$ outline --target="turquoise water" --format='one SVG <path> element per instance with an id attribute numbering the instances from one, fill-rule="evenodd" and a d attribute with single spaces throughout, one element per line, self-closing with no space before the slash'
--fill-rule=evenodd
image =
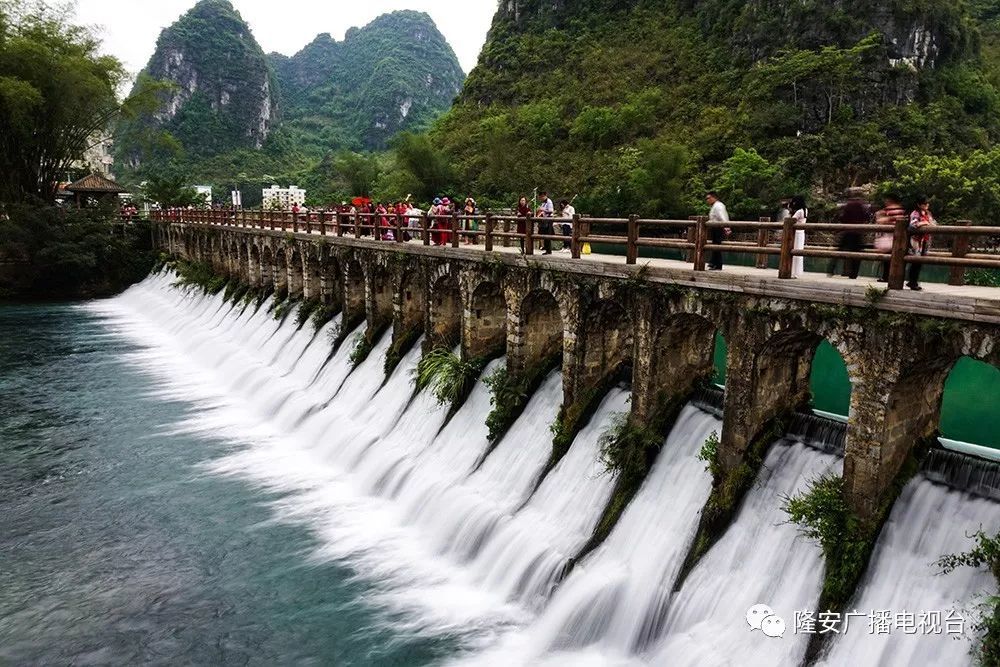
<path id="1" fill-rule="evenodd" d="M 218 438 L 170 433 L 196 406 L 155 395 L 154 381 L 136 371 L 126 357 L 136 349 L 107 330 L 99 317 L 82 306 L 50 306 L 0 306 L 0 664 L 268 664 L 419 665 L 436 663 L 456 650 L 450 640 L 408 636 L 391 627 L 382 613 L 364 603 L 372 585 L 345 568 L 307 558 L 316 545 L 306 529 L 274 523 L 266 504 L 278 498 L 239 482 L 206 474 L 201 464 L 225 455 L 241 445 Z"/>

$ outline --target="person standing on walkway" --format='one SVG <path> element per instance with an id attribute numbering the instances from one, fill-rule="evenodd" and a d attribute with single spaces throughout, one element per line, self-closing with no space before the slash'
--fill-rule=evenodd
<path id="1" fill-rule="evenodd" d="M 894 227 L 899 221 L 907 218 L 906 212 L 901 203 L 900 197 L 894 194 L 888 194 L 883 197 L 883 208 L 876 213 L 876 225 L 890 225 Z M 893 232 L 880 232 L 876 234 L 874 243 L 875 249 L 880 253 L 886 254 L 891 252 L 893 243 Z M 890 261 L 883 261 L 881 275 L 878 282 L 888 283 Z"/>
<path id="2" fill-rule="evenodd" d="M 528 221 L 532 214 L 532 211 L 526 196 L 521 196 L 516 207 L 517 224 L 517 232 L 520 236 L 520 242 L 521 252 L 524 253 L 525 249 L 525 245 L 524 236 L 526 232 Z"/>
<path id="3" fill-rule="evenodd" d="M 869 220 L 868 208 L 863 200 L 855 195 L 852 195 L 841 210 L 840 215 L 840 223 L 848 225 L 857 225 L 858 231 L 845 231 L 840 234 L 838 245 L 838 251 L 855 252 L 861 252 L 863 248 L 862 225 L 868 224 Z M 842 276 L 852 279 L 857 279 L 860 269 L 861 260 L 857 259 L 846 259 L 844 263 Z M 829 262 L 827 274 L 832 277 L 836 271 L 839 259 L 833 257 Z"/>
<path id="4" fill-rule="evenodd" d="M 554 205 L 547 192 L 543 191 L 540 196 L 539 213 L 539 217 L 543 219 L 539 224 L 539 234 L 543 236 L 553 236 L 553 226 L 552 219 L 554 212 Z M 543 254 L 548 255 L 552 254 L 552 242 L 551 238 L 545 238 L 543 244 L 544 251 Z"/>
<path id="5" fill-rule="evenodd" d="M 936 222 L 930 210 L 930 203 L 927 197 L 920 197 L 916 209 L 911 213 L 908 230 L 910 235 L 909 242 L 908 254 L 916 256 L 928 256 L 931 245 L 931 234 L 926 233 L 927 228 L 935 226 Z M 923 265 L 919 263 L 911 263 L 908 268 L 907 285 L 911 290 L 919 291 L 923 289 L 919 284 L 919 277 Z"/>
<path id="6" fill-rule="evenodd" d="M 729 223 L 730 219 L 727 208 L 714 191 L 706 193 L 706 201 L 710 207 L 708 222 L 723 223 Z M 726 236 L 732 233 L 728 227 L 711 227 L 709 231 L 710 238 L 713 246 L 721 246 Z M 723 267 L 723 255 L 721 250 L 712 250 L 708 264 L 708 269 L 721 271 Z"/>
<path id="7" fill-rule="evenodd" d="M 794 197 L 790 207 L 793 212 L 792 217 L 795 219 L 796 225 L 808 223 L 808 210 L 804 196 L 799 195 Z M 804 272 L 804 256 L 793 257 L 792 264 L 792 278 L 800 278 Z M 806 240 L 806 233 L 804 229 L 796 229 L 794 235 L 794 241 L 793 248 L 796 250 L 804 249 Z"/>

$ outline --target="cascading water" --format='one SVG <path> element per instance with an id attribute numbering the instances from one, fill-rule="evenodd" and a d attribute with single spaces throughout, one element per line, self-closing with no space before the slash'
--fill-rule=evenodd
<path id="1" fill-rule="evenodd" d="M 808 644 L 808 636 L 786 632 L 782 638 L 771 638 L 749 627 L 746 619 L 747 611 L 756 604 L 766 604 L 785 620 L 790 629 L 793 611 L 815 609 L 822 585 L 823 561 L 819 545 L 803 537 L 782 509 L 784 498 L 805 491 L 813 480 L 827 473 L 841 474 L 842 461 L 838 456 L 816 450 L 799 442 L 781 441 L 771 447 L 754 488 L 748 493 L 733 524 L 693 570 L 669 606 L 663 630 L 663 639 L 654 652 L 653 665 L 662 661 L 682 665 L 729 664 L 736 655 L 740 665 L 793 665 L 802 660 Z"/>
<path id="2" fill-rule="evenodd" d="M 994 482 L 987 487 L 995 491 L 997 465 L 966 460 L 947 452 L 939 452 L 928 461 L 930 469 L 918 474 L 903 490 L 879 536 L 869 567 L 850 606 L 865 615 L 856 626 L 849 625 L 844 635 L 833 637 L 822 663 L 830 666 L 848 664 L 911 665 L 956 665 L 969 663 L 970 642 L 959 638 L 971 629 L 978 617 L 977 603 L 996 593 L 997 585 L 988 569 L 964 567 L 943 575 L 937 562 L 942 556 L 967 551 L 975 544 L 969 537 L 980 529 L 993 536 L 1000 530 L 1000 507 L 997 502 L 932 480 L 955 477 L 972 489 L 983 489 L 986 482 Z M 875 621 L 874 612 L 884 612 Z"/>
<path id="3" fill-rule="evenodd" d="M 710 433 L 721 430 L 719 418 L 691 405 L 685 408 L 647 479 L 606 540 L 559 581 L 593 532 L 616 482 L 600 461 L 599 438 L 614 414 L 627 409 L 628 392 L 612 389 L 560 462 L 541 479 L 552 452 L 550 427 L 562 402 L 561 374 L 548 375 L 504 438 L 491 447 L 484 421 L 491 407 L 489 389 L 480 381 L 451 420 L 428 392 L 414 393 L 411 379 L 421 352 L 417 344 L 387 380 L 382 369 L 391 336 L 384 335 L 356 370 L 350 360 L 356 330 L 333 355 L 328 341 L 339 319 L 317 332 L 289 316 L 279 323 L 270 312 L 271 302 L 233 307 L 222 298 L 172 287 L 173 277 L 159 274 L 113 300 L 92 304 L 115 333 L 143 345 L 127 357 L 158 379 L 159 395 L 192 405 L 178 431 L 213 433 L 234 443 L 227 454 L 204 464 L 207 472 L 241 478 L 281 495 L 269 504 L 277 520 L 307 526 L 320 542 L 311 559 L 341 563 L 373 585 L 364 600 L 397 632 L 419 636 L 460 638 L 469 658 L 491 664 L 798 664 L 809 637 L 792 633 L 792 612 L 814 609 L 821 585 L 822 561 L 819 546 L 801 537 L 782 510 L 782 496 L 798 492 L 821 473 L 839 473 L 843 427 L 800 419 L 795 435 L 823 440 L 820 449 L 789 440 L 775 444 L 733 524 L 687 578 L 679 592 L 671 592 L 710 490 L 710 477 L 696 454 Z M 996 531 L 993 501 L 975 500 L 922 478 L 908 486 L 879 542 L 869 575 L 858 596 L 860 607 L 915 609 L 944 604 L 990 588 L 983 574 L 972 571 L 934 578 L 926 566 L 942 554 L 962 550 L 965 535 L 979 526 Z M 902 648 L 904 639 L 878 644 L 856 635 L 831 643 L 828 664 L 862 663 L 932 654 L 941 662 L 961 662 L 966 647 Z M 786 619 L 785 637 L 769 638 L 745 625 L 748 607 L 765 602 Z M 981 471 L 966 475 L 984 489 L 995 478 Z M 717 390 L 699 399 L 708 410 L 718 403 Z M 487 374 L 505 363 L 500 358 L 486 368 Z M 935 522 L 937 515 L 961 520 Z"/>

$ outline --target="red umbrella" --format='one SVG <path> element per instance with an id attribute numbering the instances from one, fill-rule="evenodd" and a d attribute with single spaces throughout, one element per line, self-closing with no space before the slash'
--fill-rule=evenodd
<path id="1" fill-rule="evenodd" d="M 369 204 L 372 201 L 368 198 L 364 197 L 356 197 L 352 199 L 352 205 L 357 206 L 361 206 Z"/>

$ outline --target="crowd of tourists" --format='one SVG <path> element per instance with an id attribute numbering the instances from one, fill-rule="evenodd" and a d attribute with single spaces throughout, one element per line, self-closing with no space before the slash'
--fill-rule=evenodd
<path id="1" fill-rule="evenodd" d="M 431 243 L 438 246 L 451 245 L 453 241 L 453 219 L 458 214 L 458 241 L 465 245 L 477 243 L 484 215 L 474 198 L 466 197 L 464 202 L 447 196 L 436 197 L 426 211 L 415 206 L 409 196 L 404 200 L 393 202 L 379 202 L 359 197 L 349 202 L 343 201 L 340 205 L 311 210 L 303 205 L 293 204 L 290 211 L 296 219 L 316 219 L 319 214 L 351 216 L 352 221 L 357 213 L 361 215 L 364 235 L 395 242 L 397 233 L 403 233 L 403 242 L 420 238 L 423 227 L 422 218 L 427 215 Z M 538 198 L 530 203 L 526 196 L 522 196 L 513 208 L 499 212 L 501 219 L 504 214 L 516 219 L 517 234 L 524 235 L 531 218 L 532 232 L 539 236 L 539 248 L 545 255 L 553 252 L 553 237 L 558 237 L 559 252 L 569 252 L 573 221 L 577 211 L 570 200 L 563 200 L 557 205 L 546 192 L 541 192 Z M 402 230 L 397 230 L 397 223 L 401 218 Z M 523 252 L 525 243 L 522 237 L 520 244 Z"/>
<path id="2" fill-rule="evenodd" d="M 857 231 L 851 230 L 840 233 L 837 249 L 846 252 L 860 253 L 866 250 L 866 231 L 863 226 L 871 224 L 895 226 L 900 220 L 907 220 L 908 243 L 907 254 L 925 256 L 930 252 L 932 235 L 927 228 L 937 224 L 931 211 L 929 197 L 917 197 L 908 214 L 899 195 L 887 194 L 881 198 L 881 205 L 875 205 L 854 192 L 839 209 L 837 223 L 857 226 Z M 809 222 L 809 211 L 804 195 L 782 199 L 775 220 L 782 221 L 792 218 L 796 224 Z M 721 271 L 723 267 L 723 250 L 726 237 L 732 234 L 731 228 L 716 226 L 710 228 L 710 241 L 713 248 L 706 266 L 710 270 Z M 709 222 L 722 223 L 731 222 L 726 207 L 716 192 L 707 192 L 706 201 L 710 207 Z M 892 248 L 893 232 L 879 232 L 874 235 L 873 249 L 881 253 L 888 253 Z M 919 283 L 922 263 L 910 263 L 907 268 L 906 285 L 912 290 L 922 290 Z M 861 258 L 843 259 L 841 276 L 857 280 L 860 270 Z M 804 274 L 804 256 L 794 256 L 790 273 L 794 279 Z M 805 249 L 806 229 L 796 229 L 794 233 L 793 250 Z M 840 260 L 834 258 L 828 263 L 827 274 L 831 277 L 836 273 Z M 883 261 L 880 282 L 889 282 L 889 261 Z"/>

